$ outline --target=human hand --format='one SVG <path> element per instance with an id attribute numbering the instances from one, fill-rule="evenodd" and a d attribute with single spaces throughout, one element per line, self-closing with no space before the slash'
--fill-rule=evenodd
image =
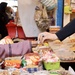
<path id="1" fill-rule="evenodd" d="M 50 32 L 43 32 L 39 34 L 38 37 L 38 42 L 39 40 L 41 44 L 42 43 L 46 40 L 55 40 L 59 38 L 55 35 L 57 34 L 48 33 Z"/>

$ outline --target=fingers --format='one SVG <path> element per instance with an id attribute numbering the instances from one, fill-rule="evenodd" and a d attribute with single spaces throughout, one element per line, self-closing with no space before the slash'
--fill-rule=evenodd
<path id="1" fill-rule="evenodd" d="M 42 33 L 40 35 L 39 33 L 38 40 L 40 43 L 43 43 L 45 39 L 45 35 L 46 34 Z"/>
<path id="2" fill-rule="evenodd" d="M 42 34 L 39 34 L 38 39 L 39 42 L 42 43 Z"/>

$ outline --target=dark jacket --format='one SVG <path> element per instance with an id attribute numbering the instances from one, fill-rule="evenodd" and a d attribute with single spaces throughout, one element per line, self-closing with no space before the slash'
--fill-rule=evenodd
<path id="1" fill-rule="evenodd" d="M 8 34 L 7 30 L 6 25 L 9 21 L 9 19 L 6 13 L 6 11 L 7 3 L 3 2 L 0 4 L 0 33 L 2 36 L 2 38 L 8 35 Z"/>
<path id="2" fill-rule="evenodd" d="M 74 33 L 75 33 L 75 19 L 74 19 L 70 22 L 64 27 L 56 33 L 56 34 L 60 41 L 64 40 L 66 38 Z"/>

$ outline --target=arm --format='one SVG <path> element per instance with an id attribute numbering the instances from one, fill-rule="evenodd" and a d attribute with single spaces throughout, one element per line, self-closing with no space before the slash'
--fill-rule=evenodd
<path id="1" fill-rule="evenodd" d="M 59 39 L 61 42 L 63 40 L 74 33 L 75 33 L 75 19 L 73 20 L 60 30 L 56 33 L 54 34 L 46 32 L 40 33 L 38 36 L 38 40 L 42 43 L 46 40 L 54 40 Z"/>
<path id="2" fill-rule="evenodd" d="M 64 40 L 66 38 L 74 33 L 75 33 L 75 19 L 74 19 L 70 22 L 64 27 L 56 33 L 56 35 L 60 41 Z"/>

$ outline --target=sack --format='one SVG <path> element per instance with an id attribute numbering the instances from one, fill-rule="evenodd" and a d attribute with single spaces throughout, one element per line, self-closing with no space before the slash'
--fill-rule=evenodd
<path id="1" fill-rule="evenodd" d="M 41 31 L 47 31 L 45 30 L 49 29 L 50 23 L 51 22 L 49 18 L 48 17 L 47 11 L 45 6 L 42 5 L 42 9 L 39 5 L 41 5 L 40 1 L 39 4 L 38 3 L 35 9 L 34 19 L 36 23 L 36 24 Z"/>
<path id="2" fill-rule="evenodd" d="M 16 43 L 10 44 L 6 44 L 4 45 L 0 44 L 0 58 L 10 57 L 15 56 L 21 56 L 27 53 L 31 52 L 31 45 L 30 41 L 26 40 L 27 41 L 23 41 Z"/>

